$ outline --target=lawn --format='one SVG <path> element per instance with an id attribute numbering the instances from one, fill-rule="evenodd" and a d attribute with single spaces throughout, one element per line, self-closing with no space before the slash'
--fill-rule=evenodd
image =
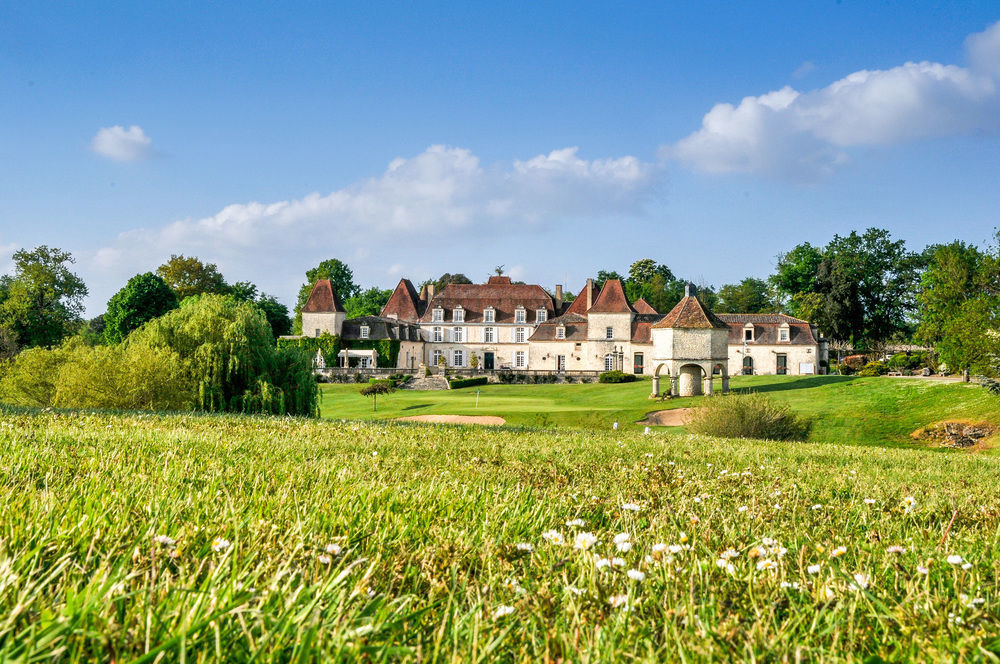
<path id="1" fill-rule="evenodd" d="M 717 440 L 662 431 L 432 427 L 378 422 L 339 422 L 227 416 L 170 416 L 0 410 L 0 661 L 231 662 L 366 661 L 518 662 L 803 661 L 994 661 L 1000 649 L 1000 492 L 1000 459 L 983 455 L 935 453 L 917 449 Z"/>
<path id="2" fill-rule="evenodd" d="M 883 377 L 865 378 L 830 376 L 738 376 L 731 383 L 734 392 L 750 390 L 762 391 L 815 421 L 811 441 L 872 445 L 911 445 L 910 433 L 922 426 L 945 419 L 966 419 L 1000 424 L 1000 400 L 976 385 Z M 622 428 L 643 428 L 635 423 L 652 410 L 694 406 L 703 397 L 657 401 L 648 399 L 652 384 L 648 380 L 630 384 L 494 385 L 450 391 L 399 391 L 379 398 L 378 412 L 372 412 L 372 399 L 358 395 L 358 385 L 322 385 L 322 415 L 331 419 L 387 419 L 422 414 L 494 415 L 502 417 L 511 425 L 608 429 L 617 420 Z"/>

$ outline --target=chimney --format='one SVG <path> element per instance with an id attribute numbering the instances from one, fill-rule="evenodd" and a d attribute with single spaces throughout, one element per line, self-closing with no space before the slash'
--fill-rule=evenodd
<path id="1" fill-rule="evenodd" d="M 689 297 L 696 294 L 696 289 L 692 283 L 688 282 L 685 286 L 685 297 Z"/>
<path id="2" fill-rule="evenodd" d="M 427 301 L 430 302 L 433 300 L 435 293 L 435 284 L 427 284 Z"/>
<path id="3" fill-rule="evenodd" d="M 555 286 L 555 314 L 557 317 L 560 313 L 562 307 L 563 297 L 563 287 L 560 283 Z"/>
<path id="4" fill-rule="evenodd" d="M 587 310 L 589 311 L 593 304 L 593 279 L 589 278 L 587 281 L 586 290 L 586 296 Z"/>

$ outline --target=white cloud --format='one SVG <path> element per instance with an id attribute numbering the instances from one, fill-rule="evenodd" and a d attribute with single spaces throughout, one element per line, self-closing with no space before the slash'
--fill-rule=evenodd
<path id="1" fill-rule="evenodd" d="M 7 244 L 0 244 L 0 275 L 12 272 L 14 266 L 13 257 L 13 253 L 18 249 L 18 245 L 15 243 L 11 243 Z"/>
<path id="2" fill-rule="evenodd" d="M 91 147 L 94 152 L 116 161 L 125 162 L 144 160 L 152 156 L 151 140 L 139 126 L 135 125 L 125 128 L 119 125 L 99 129 L 91 142 Z"/>
<path id="3" fill-rule="evenodd" d="M 797 79 L 802 78 L 814 71 L 816 67 L 815 63 L 810 60 L 806 60 L 796 70 L 792 72 L 792 77 Z"/>
<path id="4" fill-rule="evenodd" d="M 821 89 L 800 93 L 789 86 L 763 95 L 746 97 L 737 105 L 719 103 L 703 117 L 702 128 L 662 151 L 665 156 L 679 160 L 695 170 L 710 173 L 749 173 L 811 179 L 825 175 L 849 160 L 850 148 L 980 132 L 1000 132 L 1000 22 L 966 40 L 969 68 L 928 62 L 909 63 L 886 70 L 862 70 L 849 75 Z"/>

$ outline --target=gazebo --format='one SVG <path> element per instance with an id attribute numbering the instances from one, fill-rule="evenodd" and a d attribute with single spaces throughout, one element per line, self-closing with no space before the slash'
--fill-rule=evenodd
<path id="1" fill-rule="evenodd" d="M 351 358 L 358 358 L 358 364 L 359 368 L 376 368 L 378 354 L 375 349 L 343 349 L 338 354 L 338 363 L 340 367 L 348 367 Z"/>

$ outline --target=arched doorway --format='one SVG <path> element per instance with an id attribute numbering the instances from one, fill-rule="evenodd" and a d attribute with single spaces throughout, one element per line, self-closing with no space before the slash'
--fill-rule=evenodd
<path id="1" fill-rule="evenodd" d="M 742 371 L 743 375 L 753 375 L 754 371 L 753 357 L 746 355 L 743 359 L 743 366 Z"/>
<path id="2" fill-rule="evenodd" d="M 678 392 L 681 397 L 697 396 L 703 394 L 702 387 L 704 369 L 698 365 L 694 364 L 686 364 L 680 368 L 678 378 Z"/>

